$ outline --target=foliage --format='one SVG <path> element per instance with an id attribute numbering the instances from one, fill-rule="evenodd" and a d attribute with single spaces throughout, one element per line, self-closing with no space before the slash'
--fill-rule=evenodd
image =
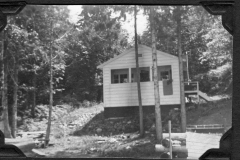
<path id="1" fill-rule="evenodd" d="M 189 70 L 190 79 L 193 81 L 200 81 L 200 90 L 201 90 L 209 94 L 224 93 L 231 93 L 231 68 L 228 69 L 229 72 L 222 71 L 218 78 L 212 76 L 209 72 L 213 72 L 212 70 L 227 64 L 231 64 L 232 58 L 231 59 L 232 51 L 232 38 L 223 27 L 219 16 L 213 16 L 208 13 L 202 7 L 192 6 L 181 6 L 182 24 L 182 49 L 183 53 L 188 54 Z M 176 24 L 175 20 L 176 11 L 176 7 L 170 6 L 157 6 L 156 9 L 156 15 L 155 20 L 157 25 L 156 29 L 157 49 L 177 56 L 177 47 Z M 150 46 L 151 44 L 150 28 L 144 32 L 141 38 L 141 43 Z M 215 87 L 216 83 L 222 87 Z M 228 73 L 227 75 L 224 73 Z"/>
<path id="2" fill-rule="evenodd" d="M 72 34 L 68 36 L 67 40 L 71 42 L 65 52 L 68 53 L 68 57 L 66 61 L 67 69 L 66 68 L 65 85 L 66 89 L 65 92 L 80 101 L 86 100 L 90 101 L 92 100 L 96 100 L 98 88 L 97 86 L 101 84 L 102 78 L 101 71 L 97 67 L 97 66 L 113 57 L 115 55 L 120 53 L 126 47 L 127 43 L 127 36 L 121 30 L 121 26 L 120 22 L 117 17 L 113 18 L 112 15 L 112 9 L 108 6 L 83 6 L 82 11 L 80 15 L 80 19 L 76 25 L 77 30 Z"/>

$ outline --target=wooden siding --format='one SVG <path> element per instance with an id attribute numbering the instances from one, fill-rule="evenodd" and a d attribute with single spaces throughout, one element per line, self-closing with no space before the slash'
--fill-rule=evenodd
<path id="1" fill-rule="evenodd" d="M 132 68 L 136 68 L 135 61 L 135 54 L 133 50 L 127 54 L 104 66 L 103 69 L 103 80 L 104 102 L 104 106 L 107 107 L 130 106 L 138 106 L 137 84 L 136 82 L 130 83 L 125 83 L 111 84 L 111 69 Z M 167 65 L 171 65 L 173 82 L 172 81 L 173 89 L 173 95 L 163 95 L 163 88 L 162 81 L 159 81 L 160 99 L 160 104 L 163 105 L 180 104 L 180 95 L 178 61 L 177 57 L 175 58 L 166 55 L 158 54 L 158 66 Z M 148 82 L 141 82 L 142 104 L 145 105 L 155 105 L 154 98 L 154 85 L 152 80 Z M 142 54 L 142 57 L 139 57 L 139 67 L 148 67 L 152 66 L 152 55 L 151 51 L 139 48 L 139 54 Z M 151 71 L 150 69 L 150 75 L 152 75 Z"/>

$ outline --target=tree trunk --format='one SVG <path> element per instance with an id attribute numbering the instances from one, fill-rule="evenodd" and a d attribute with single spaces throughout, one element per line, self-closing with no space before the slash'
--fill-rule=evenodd
<path id="1" fill-rule="evenodd" d="M 155 31 L 154 18 L 154 14 L 155 12 L 153 7 L 151 5 L 150 12 L 150 23 L 151 27 L 152 41 L 152 56 L 153 66 L 152 70 L 154 85 L 155 104 L 155 110 L 156 128 L 157 142 L 160 143 L 161 143 L 162 137 L 162 130 L 161 113 L 160 101 L 159 86 L 157 70 L 157 61 L 156 44 Z"/>
<path id="2" fill-rule="evenodd" d="M 52 75 L 53 77 L 52 72 L 52 53 L 53 37 L 53 22 L 51 22 L 52 31 L 51 32 L 51 37 L 50 52 L 50 98 L 49 109 L 48 124 L 46 132 L 45 142 L 45 146 L 47 146 L 50 140 L 49 140 L 51 128 L 51 116 L 52 112 L 53 96 L 53 87 L 52 83 L 53 85 Z"/>
<path id="3" fill-rule="evenodd" d="M 12 134 L 13 138 L 16 138 L 17 126 L 17 114 L 18 98 L 18 94 L 17 96 L 18 90 L 18 66 L 19 68 L 18 61 L 18 55 L 16 55 L 15 59 L 14 74 L 14 88 L 13 99 L 14 97 L 13 101 L 14 101 L 12 113 Z"/>
<path id="4" fill-rule="evenodd" d="M 180 94 L 181 110 L 181 130 L 182 132 L 186 132 L 186 115 L 185 100 L 184 83 L 183 70 L 183 66 L 182 53 L 181 30 L 181 15 L 180 6 L 179 6 L 175 9 L 177 9 L 177 27 L 178 43 L 177 42 L 178 49 L 179 65 L 180 84 Z"/>
<path id="5" fill-rule="evenodd" d="M 3 29 L 2 34 L 3 39 L 2 42 L 2 75 L 2 105 L 3 111 L 2 115 L 4 126 L 4 132 L 5 138 L 12 138 L 11 133 L 10 127 L 9 126 L 8 107 L 8 103 L 7 90 L 8 92 L 7 83 L 7 75 L 8 77 L 7 70 L 7 64 L 8 64 L 7 60 L 8 60 L 6 56 L 7 44 L 7 37 L 5 32 Z"/>
<path id="6" fill-rule="evenodd" d="M 135 4 L 134 11 L 134 20 L 135 24 L 134 22 L 135 34 L 135 51 L 136 63 L 137 79 L 138 96 L 139 108 L 139 112 L 140 128 L 140 136 L 143 137 L 144 135 L 144 131 L 143 118 L 143 114 L 142 101 L 141 94 L 140 77 L 139 69 L 138 54 L 138 45 L 137 28 L 136 16 L 137 14 L 137 8 Z M 129 76 L 131 76 L 130 74 Z"/>
<path id="7" fill-rule="evenodd" d="M 34 71 L 33 76 L 33 103 L 31 108 L 31 112 L 32 118 L 35 118 L 35 113 L 36 99 L 36 74 Z"/>

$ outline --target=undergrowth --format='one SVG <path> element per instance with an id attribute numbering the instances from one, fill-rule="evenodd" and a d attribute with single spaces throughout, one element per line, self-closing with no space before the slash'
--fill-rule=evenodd
<path id="1" fill-rule="evenodd" d="M 188 110 L 187 113 L 187 123 L 190 124 L 194 124 L 200 117 L 204 117 L 212 114 L 216 112 L 221 109 L 231 108 L 232 106 L 232 100 L 230 99 L 223 99 L 215 102 L 211 102 L 199 104 L 199 107 L 196 103 L 195 105 L 195 109 Z"/>

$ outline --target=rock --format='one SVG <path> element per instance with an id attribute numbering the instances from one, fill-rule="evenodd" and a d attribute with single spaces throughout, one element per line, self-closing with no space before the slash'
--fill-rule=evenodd
<path id="1" fill-rule="evenodd" d="M 155 124 L 153 124 L 150 129 L 150 131 L 155 131 Z"/>
<path id="2" fill-rule="evenodd" d="M 101 133 L 102 131 L 102 129 L 101 128 L 97 128 L 96 132 L 97 130 L 97 133 Z"/>
<path id="3" fill-rule="evenodd" d="M 95 148 L 90 148 L 90 151 L 94 152 L 98 150 Z"/>
<path id="4" fill-rule="evenodd" d="M 117 141 L 115 138 L 112 138 L 108 141 L 111 143 L 113 143 Z"/>
<path id="5" fill-rule="evenodd" d="M 128 150 L 132 148 L 129 146 L 126 147 L 127 151 Z"/>
<path id="6" fill-rule="evenodd" d="M 129 121 L 128 120 L 127 124 L 131 124 L 133 122 Z"/>

